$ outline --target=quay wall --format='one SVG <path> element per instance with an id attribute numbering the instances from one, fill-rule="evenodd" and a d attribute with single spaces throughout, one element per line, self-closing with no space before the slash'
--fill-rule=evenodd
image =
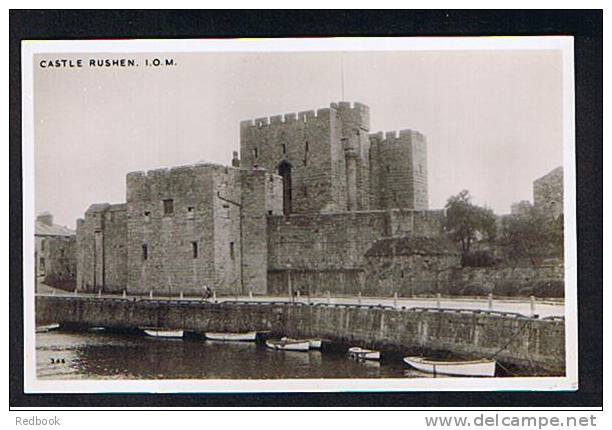
<path id="1" fill-rule="evenodd" d="M 564 320 L 540 320 L 496 313 L 384 308 L 380 307 L 354 306 L 258 303 L 209 303 L 193 300 L 174 301 L 38 296 L 36 300 L 36 317 L 38 325 L 52 322 L 66 325 L 101 326 L 126 329 L 150 326 L 184 330 L 201 333 L 207 331 L 236 332 L 256 330 L 294 337 L 322 337 L 341 344 L 352 344 L 409 354 L 437 351 L 448 352 L 468 358 L 477 358 L 493 356 L 502 363 L 539 374 L 562 375 L 565 368 L 564 337 Z"/>

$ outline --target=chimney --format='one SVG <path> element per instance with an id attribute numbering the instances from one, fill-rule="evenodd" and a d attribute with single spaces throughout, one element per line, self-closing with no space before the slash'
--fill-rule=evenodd
<path id="1" fill-rule="evenodd" d="M 235 167 L 240 167 L 240 161 L 238 157 L 238 153 L 237 151 L 233 151 L 232 156 L 232 166 Z"/>
<path id="2" fill-rule="evenodd" d="M 37 222 L 39 222 L 49 226 L 53 225 L 53 216 L 51 213 L 47 212 L 42 212 L 44 213 L 40 213 L 37 217 Z"/>

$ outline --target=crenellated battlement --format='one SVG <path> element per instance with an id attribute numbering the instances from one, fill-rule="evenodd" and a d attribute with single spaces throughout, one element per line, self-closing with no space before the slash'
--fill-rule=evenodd
<path id="1" fill-rule="evenodd" d="M 398 143 L 405 142 L 420 141 L 424 140 L 424 135 L 417 131 L 409 129 L 404 129 L 398 130 L 384 132 L 380 131 L 375 133 L 370 133 L 369 136 L 371 143 L 377 143 L 381 144 L 388 143 Z"/>
<path id="2" fill-rule="evenodd" d="M 133 179 L 164 176 L 183 173 L 188 173 L 210 169 L 212 170 L 229 172 L 230 170 L 235 171 L 241 170 L 239 167 L 227 166 L 217 163 L 205 162 L 199 162 L 194 164 L 184 165 L 167 168 L 158 168 L 145 171 L 135 171 L 127 173 L 127 179 Z"/>
<path id="3" fill-rule="evenodd" d="M 306 123 L 330 118 L 330 114 L 337 112 L 342 115 L 349 114 L 353 116 L 366 118 L 369 123 L 369 107 L 359 102 L 340 102 L 338 103 L 331 103 L 329 107 L 312 110 L 301 111 L 274 115 L 252 119 L 243 120 L 240 124 L 241 128 L 261 128 L 278 125 L 294 124 L 300 122 Z"/>

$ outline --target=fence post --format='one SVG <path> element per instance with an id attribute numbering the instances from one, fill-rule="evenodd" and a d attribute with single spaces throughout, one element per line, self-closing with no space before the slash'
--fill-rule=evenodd
<path id="1" fill-rule="evenodd" d="M 493 297 L 492 293 L 489 293 L 488 296 L 488 310 L 493 310 Z"/>
<path id="2" fill-rule="evenodd" d="M 76 287 L 74 291 L 74 296 L 77 296 L 78 294 L 78 290 Z"/>
<path id="3" fill-rule="evenodd" d="M 149 298 L 152 299 L 153 299 L 153 290 L 150 290 L 149 294 Z"/>
<path id="4" fill-rule="evenodd" d="M 327 302 L 328 304 L 331 302 L 330 298 L 331 300 L 331 296 L 329 291 L 326 292 L 327 298 Z"/>
<path id="5" fill-rule="evenodd" d="M 180 296 L 181 301 L 184 297 L 182 289 L 180 292 L 179 298 Z"/>
<path id="6" fill-rule="evenodd" d="M 441 294 L 439 293 L 437 293 L 436 298 L 436 305 L 439 310 L 441 307 L 441 303 L 440 298 L 441 300 Z"/>
<path id="7" fill-rule="evenodd" d="M 361 305 L 362 303 L 362 295 L 361 291 L 359 292 L 358 293 L 358 305 Z"/>
<path id="8" fill-rule="evenodd" d="M 122 297 L 125 298 L 126 298 L 126 290 L 124 289 L 122 293 Z"/>
<path id="9" fill-rule="evenodd" d="M 249 290 L 249 299 L 252 299 L 253 297 L 253 295 L 252 290 Z"/>
<path id="10" fill-rule="evenodd" d="M 535 316 L 535 298 L 532 294 L 532 296 L 530 296 L 530 316 L 533 317 Z"/>
<path id="11" fill-rule="evenodd" d="M 398 304 L 398 293 L 396 292 L 394 292 L 393 303 L 394 308 L 396 308 L 397 310 Z"/>
<path id="12" fill-rule="evenodd" d="M 213 290 L 213 302 L 215 302 L 216 304 L 217 299 L 216 292 L 217 291 Z"/>
<path id="13" fill-rule="evenodd" d="M 98 297 L 101 297 L 102 295 L 102 291 L 100 288 L 98 291 Z"/>

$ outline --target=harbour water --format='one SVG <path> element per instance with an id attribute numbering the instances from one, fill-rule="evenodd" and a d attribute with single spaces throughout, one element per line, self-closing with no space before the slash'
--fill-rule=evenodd
<path id="1" fill-rule="evenodd" d="M 199 340 L 153 338 L 134 334 L 122 334 L 99 332 L 80 332 L 53 331 L 36 335 L 37 378 L 58 380 L 69 379 L 280 379 L 303 378 L 377 378 L 432 377 L 427 374 L 411 370 L 399 360 L 367 361 L 358 362 L 350 359 L 340 351 L 322 351 L 312 350 L 307 352 L 273 351 L 258 343 L 250 342 L 226 342 Z"/>

